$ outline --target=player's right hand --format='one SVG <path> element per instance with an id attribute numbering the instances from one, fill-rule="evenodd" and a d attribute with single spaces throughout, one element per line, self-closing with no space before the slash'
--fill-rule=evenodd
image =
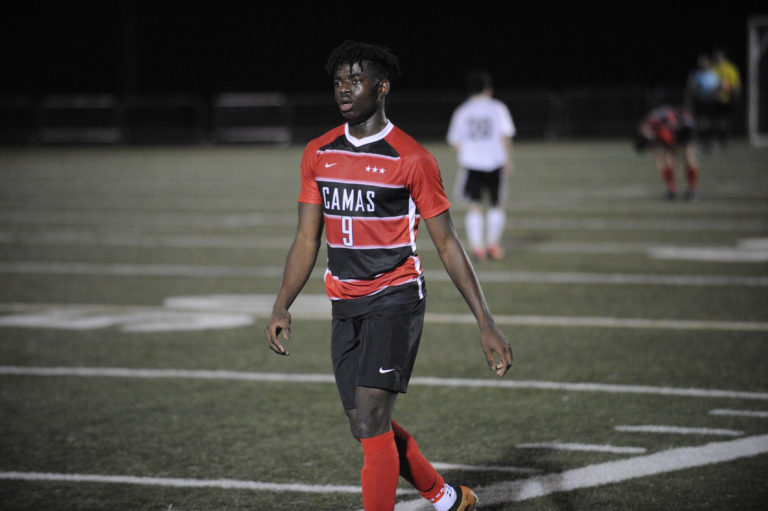
<path id="1" fill-rule="evenodd" d="M 291 322 L 291 314 L 286 310 L 279 312 L 274 312 L 265 330 L 268 346 L 277 354 L 285 356 L 291 355 L 284 347 L 279 340 L 279 336 L 282 332 L 284 339 L 289 340 L 291 336 L 290 326 Z"/>

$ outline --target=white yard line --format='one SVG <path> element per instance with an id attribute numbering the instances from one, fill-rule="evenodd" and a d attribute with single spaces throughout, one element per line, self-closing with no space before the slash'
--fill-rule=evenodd
<path id="1" fill-rule="evenodd" d="M 78 245 L 167 247 L 180 248 L 272 249 L 287 250 L 293 241 L 293 237 L 281 236 L 170 234 L 162 234 L 108 231 L 101 233 L 86 230 L 60 230 L 31 233 L 21 232 L 0 231 L 0 243 L 17 243 L 27 245 Z M 513 242 L 516 251 L 546 253 L 644 254 L 651 249 L 668 246 L 663 242 L 604 242 L 598 241 L 580 242 L 562 241 Z"/>
<path id="2" fill-rule="evenodd" d="M 643 385 L 602 384 L 598 383 L 573 383 L 563 382 L 499 380 L 422 377 L 415 377 L 410 381 L 415 384 L 437 386 L 510 388 L 580 392 L 596 392 L 626 394 L 639 394 L 705 398 L 717 398 L 763 400 L 768 400 L 768 392 L 751 392 L 711 389 L 664 387 Z"/>
<path id="3" fill-rule="evenodd" d="M 768 226 L 765 221 L 753 218 L 741 220 L 695 219 L 681 219 L 667 218 L 658 220 L 648 219 L 636 219 L 595 215 L 591 216 L 580 215 L 576 217 L 550 217 L 510 218 L 507 222 L 507 229 L 593 231 L 610 231 L 614 230 L 623 231 L 725 232 L 764 232 Z"/>
<path id="4" fill-rule="evenodd" d="M 545 442 L 543 443 L 529 443 L 517 444 L 515 447 L 519 449 L 540 449 L 561 450 L 572 451 L 595 452 L 600 452 L 620 454 L 644 454 L 648 449 L 641 447 L 627 447 L 608 445 L 585 444 L 579 443 L 551 442 Z"/>
<path id="5" fill-rule="evenodd" d="M 94 232 L 89 229 L 58 229 L 53 231 L 29 232 L 0 231 L 0 243 L 16 243 L 26 245 L 92 246 L 133 247 L 210 248 L 237 249 L 288 250 L 294 238 L 287 236 L 278 236 L 222 234 L 162 234 L 142 232 L 118 232 L 113 229 L 103 232 Z M 693 257 L 708 261 L 712 252 L 717 256 L 715 260 L 747 261 L 758 258 L 758 253 L 765 254 L 768 250 L 763 238 L 748 238 L 739 241 L 737 246 L 726 245 L 704 246 L 699 244 L 673 245 L 665 241 L 627 242 L 605 241 L 540 241 L 510 240 L 511 251 L 525 253 L 575 254 L 635 254 L 661 258 Z M 422 250 L 432 250 L 428 244 Z"/>
<path id="6" fill-rule="evenodd" d="M 744 434 L 742 431 L 728 429 L 708 428 L 685 427 L 662 425 L 619 425 L 615 427 L 615 431 L 630 433 L 672 434 L 693 435 L 709 435 L 732 436 L 740 436 Z"/>
<path id="7" fill-rule="evenodd" d="M 47 482 L 96 483 L 124 484 L 167 487 L 188 488 L 209 488 L 285 492 L 322 493 L 349 493 L 360 494 L 360 486 L 320 485 L 272 483 L 240 480 L 222 479 L 205 480 L 199 479 L 164 478 L 128 476 L 122 475 L 76 474 L 25 472 L 10 472 L 0 472 L 0 479 Z M 416 493 L 413 491 L 407 490 L 403 493 Z"/>
<path id="8" fill-rule="evenodd" d="M 709 412 L 710 415 L 723 416 L 747 417 L 752 418 L 768 418 L 768 411 L 737 410 L 725 409 L 716 409 Z"/>
<path id="9" fill-rule="evenodd" d="M 91 245 L 121 247 L 138 247 L 206 248 L 275 250 L 286 251 L 290 246 L 293 238 L 273 236 L 213 235 L 181 234 L 117 233 L 112 230 L 101 234 L 85 231 L 63 230 L 54 232 L 24 233 L 0 232 L 0 243 L 18 243 L 26 245 L 44 245 L 76 246 Z M 571 242 L 567 241 L 553 242 L 517 242 L 512 251 L 524 253 L 575 254 L 636 254 L 658 259 L 681 259 L 713 262 L 758 263 L 768 261 L 768 250 L 762 240 L 744 239 L 736 246 L 708 246 L 694 245 L 674 246 L 659 242 Z"/>
<path id="10" fill-rule="evenodd" d="M 279 212 L 243 211 L 231 213 L 223 212 L 211 212 L 207 213 L 176 211 L 143 211 L 139 209 L 126 211 L 81 211 L 67 209 L 59 211 L 44 211 L 0 210 L 0 222 L 12 225 L 44 225 L 50 227 L 62 225 L 69 226 L 123 228 L 127 225 L 137 228 L 142 227 L 188 227 L 197 228 L 208 227 L 231 228 L 263 226 L 272 227 L 277 226 L 296 227 L 296 212 L 288 215 Z"/>
<path id="11" fill-rule="evenodd" d="M 760 322 L 689 320 L 679 320 L 632 318 L 593 317 L 571 317 L 520 315 L 496 315 L 495 319 L 497 324 L 504 325 L 547 326 L 580 327 L 650 329 L 743 331 L 768 331 L 768 323 Z M 434 323 L 467 324 L 474 324 L 476 319 L 470 314 L 427 313 L 425 320 Z"/>
<path id="12" fill-rule="evenodd" d="M 711 443 L 695 447 L 676 448 L 648 455 L 592 465 L 557 473 L 507 481 L 475 489 L 484 505 L 495 505 L 526 500 L 560 492 L 564 492 L 593 487 L 724 462 L 760 455 L 768 452 L 768 435 L 761 435 L 725 442 Z M 315 493 L 343 493 L 360 494 L 360 487 L 352 485 L 333 485 L 289 484 L 223 479 L 206 480 L 202 479 L 160 478 L 120 475 L 74 474 L 6 471 L 0 473 L 0 479 L 39 482 L 100 483 L 192 488 L 212 488 L 263 491 Z M 396 507 L 396 511 L 412 511 L 432 509 L 429 503 L 420 499 L 399 503 Z M 413 490 L 397 490 L 400 495 L 415 494 Z"/>
<path id="13" fill-rule="evenodd" d="M 241 266 L 174 264 L 130 263 L 79 263 L 55 262 L 0 262 L 0 273 L 21 274 L 143 276 L 199 277 L 203 278 L 220 277 L 282 277 L 283 267 L 278 265 L 266 266 Z M 553 284 L 585 284 L 697 286 L 731 286 L 768 287 L 768 277 L 756 276 L 721 275 L 674 275 L 652 274 L 610 273 L 497 271 L 478 270 L 478 277 L 485 286 L 497 283 L 518 283 L 523 282 Z M 444 271 L 426 269 L 428 281 L 445 282 L 451 280 Z M 325 273 L 325 268 L 315 268 L 312 278 L 319 278 Z"/>
<path id="14" fill-rule="evenodd" d="M 260 382 L 309 383 L 336 383 L 332 374 L 296 374 L 243 372 L 222 370 L 200 370 L 105 368 L 73 367 L 36 367 L 0 366 L 0 375 L 39 376 L 98 377 L 134 378 L 143 379 L 182 379 L 205 380 L 226 380 Z"/>
<path id="15" fill-rule="evenodd" d="M 127 232 L 121 233 L 111 229 L 107 232 L 95 233 L 90 231 L 62 230 L 37 233 L 22 233 L 0 232 L 0 243 L 16 243 L 26 245 L 38 245 L 89 246 L 93 245 L 119 247 L 138 247 L 193 248 L 257 249 L 274 249 L 287 250 L 293 241 L 293 237 L 279 236 L 210 235 L 188 234 L 160 234 Z M 660 244 L 647 246 L 651 248 Z"/>
<path id="16" fill-rule="evenodd" d="M 438 471 L 461 471 L 484 472 L 497 472 L 523 474 L 530 474 L 542 472 L 541 470 L 521 467 L 502 466 L 494 465 L 489 466 L 485 465 L 475 465 L 457 464 L 438 462 L 430 462 Z"/>
<path id="17" fill-rule="evenodd" d="M 5 262 L 0 264 L 0 272 L 15 274 L 89 275 L 128 276 L 132 277 L 141 276 L 200 277 L 204 278 L 219 277 L 282 277 L 282 268 L 275 266 L 262 267 L 250 266 L 238 267 L 234 266 L 212 265 L 120 263 L 70 263 L 48 262 L 43 263 L 33 262 Z"/>
<path id="18" fill-rule="evenodd" d="M 768 261 L 768 251 L 763 248 L 757 249 L 736 248 L 726 247 L 671 247 L 667 246 L 652 248 L 648 253 L 650 257 L 657 259 L 686 260 L 709 262 L 746 263 L 763 263 Z"/>
<path id="19" fill-rule="evenodd" d="M 556 284 L 637 285 L 697 286 L 737 286 L 760 287 L 768 286 L 768 277 L 756 276 L 716 275 L 689 275 L 655 274 L 609 273 L 557 272 L 490 271 L 477 270 L 478 276 L 484 285 L 494 283 L 518 283 L 522 282 Z M 449 277 L 438 274 L 428 273 L 427 278 L 431 280 L 447 281 Z"/>
<path id="20" fill-rule="evenodd" d="M 163 307 L 119 305 L 73 304 L 0 303 L 0 327 L 47 328 L 74 330 L 89 330 L 101 328 L 118 327 L 125 331 L 143 332 L 180 331 L 235 328 L 251 325 L 259 318 L 270 317 L 273 295 L 244 295 L 213 295 L 168 297 Z M 568 327 L 627 329 L 734 331 L 768 331 L 768 322 L 595 317 L 520 315 L 499 314 L 495 317 L 497 324 L 515 326 Z M 301 294 L 291 308 L 293 318 L 304 320 L 327 320 L 331 317 L 330 302 L 324 294 Z M 435 324 L 476 324 L 476 319 L 469 313 L 427 313 L 424 321 Z"/>
<path id="21" fill-rule="evenodd" d="M 63 367 L 0 366 L 0 375 L 68 377 L 106 377 L 160 379 L 232 380 L 239 381 L 297 383 L 321 383 L 336 384 L 332 374 L 296 374 L 249 372 L 221 370 L 144 369 L 121 368 Z M 768 393 L 709 389 L 662 387 L 654 386 L 534 381 L 528 381 L 423 377 L 413 377 L 410 385 L 446 387 L 526 389 L 554 391 L 595 392 L 626 394 L 639 394 L 704 398 L 720 398 L 768 401 Z"/>
<path id="22" fill-rule="evenodd" d="M 526 479 L 506 481 L 485 487 L 475 488 L 483 506 L 490 506 L 522 501 L 545 496 L 555 493 L 564 492 L 616 483 L 641 477 L 651 476 L 750 457 L 768 453 L 768 435 L 759 435 L 736 440 L 706 444 L 701 446 L 677 448 L 648 455 L 592 465 L 557 473 L 531 477 Z M 421 499 L 401 503 L 396 506 L 396 511 L 426 511 L 432 509 L 429 503 Z"/>
<path id="23" fill-rule="evenodd" d="M 57 211 L 0 210 L 0 222 L 12 225 L 46 225 L 115 226 L 122 227 L 129 224 L 135 227 L 188 227 L 193 228 L 210 227 L 233 228 L 263 226 L 271 227 L 275 226 L 296 227 L 296 211 L 284 212 L 247 210 L 234 212 L 209 212 L 205 213 L 176 211 L 93 211 L 68 209 Z M 596 213 L 580 214 L 582 215 L 562 216 L 511 216 L 507 221 L 507 230 L 523 229 L 527 230 L 632 231 L 738 232 L 764 232 L 768 226 L 765 220 L 752 218 L 738 220 L 711 218 L 681 218 L 641 219 Z"/>

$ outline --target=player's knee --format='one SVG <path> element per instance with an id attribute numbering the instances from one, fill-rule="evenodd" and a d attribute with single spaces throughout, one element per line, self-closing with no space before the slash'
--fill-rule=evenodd
<path id="1" fill-rule="evenodd" d="M 382 434 L 389 430 L 391 426 L 391 420 L 388 415 L 382 410 L 377 413 L 374 409 L 373 413 L 353 413 L 348 415 L 350 432 L 355 439 L 359 441 L 364 438 L 368 438 Z"/>
<path id="2" fill-rule="evenodd" d="M 361 437 L 360 430 L 357 423 L 357 409 L 349 409 L 345 411 L 347 415 L 349 427 L 350 427 L 350 432 L 356 440 L 360 441 Z"/>
<path id="3" fill-rule="evenodd" d="M 352 433 L 358 440 L 362 438 L 370 438 L 387 432 L 391 427 L 391 419 L 390 419 L 382 414 L 371 414 L 369 415 L 359 415 L 354 425 L 351 426 Z"/>
<path id="4" fill-rule="evenodd" d="M 360 441 L 362 437 L 359 430 L 356 425 L 350 422 L 350 432 L 354 438 L 358 441 Z"/>
<path id="5" fill-rule="evenodd" d="M 387 432 L 391 429 L 391 414 L 389 409 L 385 406 L 381 407 L 375 407 L 364 411 L 362 414 L 360 409 L 355 416 L 355 420 L 351 423 L 352 434 L 357 438 L 368 438 L 380 435 Z"/>

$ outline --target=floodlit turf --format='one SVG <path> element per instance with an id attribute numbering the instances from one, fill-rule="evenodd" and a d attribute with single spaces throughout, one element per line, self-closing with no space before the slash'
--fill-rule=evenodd
<path id="1" fill-rule="evenodd" d="M 360 447 L 349 434 L 330 374 L 329 323 L 320 310 L 296 310 L 289 358 L 273 356 L 262 337 L 269 301 L 279 286 L 281 268 L 295 229 L 300 147 L 213 146 L 0 149 L 0 501 L 3 509 L 359 510 Z M 428 318 L 411 389 L 397 400 L 396 417 L 416 437 L 423 452 L 451 479 L 477 488 L 483 510 L 676 510 L 765 509 L 768 418 L 710 413 L 714 410 L 768 412 L 768 152 L 739 143 L 701 155 L 701 191 L 697 202 L 666 201 L 650 155 L 637 155 L 628 142 L 520 142 L 515 145 L 516 173 L 510 177 L 505 260 L 475 265 L 491 307 L 513 344 L 517 365 L 500 383 L 485 367 L 474 326 L 463 319 L 468 311 L 443 270 L 424 228 L 419 245 L 427 274 Z M 543 496 L 519 500 L 513 482 L 611 472 L 609 463 L 644 458 L 675 464 L 683 447 L 701 455 L 700 463 L 666 472 L 625 476 L 603 485 L 588 479 L 564 492 L 548 486 Z M 713 444 L 732 441 L 753 442 L 759 454 L 724 461 L 711 454 Z M 452 152 L 441 143 L 429 145 L 443 168 L 445 186 L 451 194 L 457 167 Z M 416 496 L 403 483 L 399 508 L 410 509 Z M 324 293 L 317 273 L 304 290 L 308 296 Z M 453 216 L 463 238 L 463 207 L 456 201 Z M 203 297 L 208 305 L 193 310 L 177 304 Z M 244 484 L 244 488 L 220 487 L 222 479 Z M 666 427 L 660 433 L 634 429 L 641 426 Z M 566 451 L 551 444 L 580 446 Z M 316 269 L 323 271 L 323 250 Z"/>

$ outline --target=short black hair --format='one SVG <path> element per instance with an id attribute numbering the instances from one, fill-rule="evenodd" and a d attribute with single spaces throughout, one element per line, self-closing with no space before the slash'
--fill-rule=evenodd
<path id="1" fill-rule="evenodd" d="M 331 53 L 326 64 L 326 71 L 331 78 L 338 67 L 344 64 L 352 65 L 356 63 L 362 64 L 363 61 L 369 61 L 374 67 L 378 79 L 394 80 L 400 77 L 400 66 L 397 58 L 390 49 L 384 46 L 348 40 L 346 40 Z"/>
<path id="2" fill-rule="evenodd" d="M 488 88 L 493 88 L 493 80 L 491 75 L 489 72 L 482 70 L 473 70 L 466 75 L 465 83 L 468 93 L 472 94 L 476 94 L 481 92 Z"/>

